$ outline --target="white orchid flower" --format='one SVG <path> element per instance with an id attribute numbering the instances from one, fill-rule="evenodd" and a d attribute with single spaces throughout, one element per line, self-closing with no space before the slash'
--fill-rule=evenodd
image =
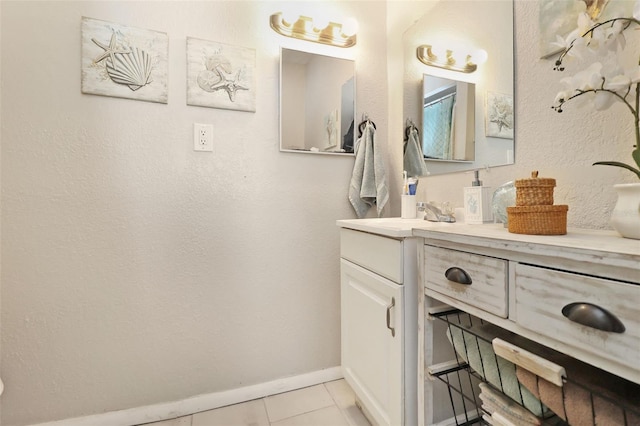
<path id="1" fill-rule="evenodd" d="M 574 57 L 578 59 L 582 60 L 590 50 L 589 46 L 584 38 L 580 37 L 573 41 L 573 45 L 571 49 L 568 54 L 569 57 Z"/>
<path id="2" fill-rule="evenodd" d="M 631 85 L 640 83 L 640 65 L 624 70 L 620 63 L 620 54 L 626 45 L 626 40 L 623 33 L 628 25 L 628 19 L 622 18 L 616 18 L 603 25 L 594 23 L 586 13 L 578 15 L 578 26 L 567 38 L 557 37 L 555 45 L 560 46 L 565 45 L 565 51 L 556 64 L 556 69 L 562 71 L 562 57 L 567 56 L 581 57 L 583 63 L 590 63 L 587 67 L 570 76 L 564 78 L 560 81 L 565 89 L 557 93 L 555 100 L 555 109 L 561 111 L 564 103 L 570 100 L 577 106 L 583 106 L 590 102 L 598 110 L 608 109 L 617 99 L 627 103 L 625 98 L 631 91 Z M 640 14 L 640 0 L 637 0 L 634 13 Z"/>
<path id="3" fill-rule="evenodd" d="M 610 60 L 605 62 L 601 68 L 601 74 L 606 78 L 612 78 L 619 75 L 623 75 L 624 71 L 620 63 L 616 60 Z M 617 59 L 619 58 L 614 58 Z"/>
<path id="4" fill-rule="evenodd" d="M 606 44 L 606 33 L 603 29 L 599 29 L 591 32 L 589 36 L 588 44 L 589 48 L 595 50 L 599 50 L 602 46 Z M 583 37 L 583 39 L 585 38 L 587 37 Z"/>
<path id="5" fill-rule="evenodd" d="M 601 88 L 603 83 L 604 77 L 599 73 L 593 72 L 595 73 L 588 74 L 586 79 L 584 81 L 581 90 L 596 90 Z"/>
<path id="6" fill-rule="evenodd" d="M 555 48 L 564 50 L 569 47 L 569 44 L 567 43 L 567 39 L 564 38 L 558 35 L 556 35 L 556 39 L 555 41 L 550 43 L 551 46 Z"/>
<path id="7" fill-rule="evenodd" d="M 640 27 L 640 0 L 635 0 L 632 18 L 624 16 L 604 20 L 600 23 L 595 23 L 584 13 L 578 16 L 577 28 L 567 38 L 557 37 L 555 45 L 564 49 L 554 63 L 554 71 L 565 71 L 563 61 L 570 56 L 581 56 L 581 64 L 591 64 L 574 75 L 564 78 L 559 82 L 566 87 L 556 94 L 553 109 L 559 113 L 563 112 L 566 103 L 580 107 L 588 104 L 598 111 L 605 110 L 618 101 L 625 105 L 633 116 L 635 129 L 635 143 L 632 155 L 635 166 L 615 161 L 597 161 L 593 165 L 607 165 L 621 167 L 631 171 L 640 178 L 640 158 L 637 147 L 640 147 L 640 74 L 640 66 L 636 60 L 635 66 L 624 68 L 630 58 L 624 51 L 627 45 L 624 33 L 630 26 Z"/>
<path id="8" fill-rule="evenodd" d="M 602 68 L 602 64 L 599 62 L 595 62 L 585 69 L 577 73 L 573 76 L 560 80 L 574 88 L 583 91 L 591 90 L 600 88 L 602 84 L 603 76 L 601 72 Z"/>
<path id="9" fill-rule="evenodd" d="M 619 68 L 616 73 L 607 74 L 604 87 L 607 90 L 615 92 L 621 96 L 625 97 L 632 92 L 631 86 L 640 82 L 640 66 L 636 66 L 622 71 Z"/>
<path id="10" fill-rule="evenodd" d="M 572 57 L 581 58 L 585 47 L 586 47 L 586 41 L 582 36 L 578 29 L 573 31 L 563 39 L 562 37 L 556 35 L 556 42 L 552 44 L 559 47 L 564 50 L 571 49 L 567 51 L 567 57 Z"/>
<path id="11" fill-rule="evenodd" d="M 586 12 L 583 12 L 578 15 L 577 22 L 577 29 L 579 33 L 579 35 L 583 35 L 584 34 L 592 28 L 595 24 L 595 23 Z"/>
<path id="12" fill-rule="evenodd" d="M 602 32 L 603 34 L 603 45 L 610 51 L 615 51 L 619 48 L 623 50 L 626 45 L 626 39 L 623 32 L 624 26 L 623 22 L 618 20 L 614 22 L 612 26 L 604 28 L 599 28 L 599 30 L 602 29 L 602 31 L 595 31 L 599 33 Z"/>
<path id="13" fill-rule="evenodd" d="M 612 93 L 605 91 L 599 91 L 595 93 L 594 102 L 594 108 L 598 111 L 602 111 L 607 109 L 614 104 L 617 99 Z"/>
<path id="14" fill-rule="evenodd" d="M 562 91 L 558 92 L 555 98 L 554 103 L 558 103 L 557 104 L 565 102 L 572 94 L 571 92 L 567 91 Z"/>
<path id="15" fill-rule="evenodd" d="M 626 40 L 622 32 L 624 25 L 621 21 L 616 21 L 610 27 L 609 25 L 596 28 L 591 33 L 591 37 L 587 44 L 589 49 L 599 56 L 603 56 L 608 54 L 608 52 L 616 52 L 619 47 L 623 49 L 626 44 Z"/>
<path id="16" fill-rule="evenodd" d="M 640 65 L 636 65 L 636 66 L 626 71 L 625 73 L 629 78 L 631 82 L 631 84 L 635 84 L 640 83 Z"/>
<path id="17" fill-rule="evenodd" d="M 604 89 L 619 93 L 619 94 L 623 94 L 627 92 L 631 84 L 631 79 L 627 75 L 621 74 L 605 80 Z"/>
<path id="18" fill-rule="evenodd" d="M 571 96 L 575 96 L 571 100 L 572 109 L 573 108 L 581 109 L 592 105 L 592 93 L 583 94 L 581 95 L 579 91 L 575 90 L 571 92 L 566 92 L 570 96 L 565 99 L 565 103 Z"/>
<path id="19" fill-rule="evenodd" d="M 565 43 L 567 47 L 571 45 L 573 43 L 577 41 L 577 39 L 581 38 L 582 34 L 577 28 L 576 28 L 568 34 L 565 38 Z"/>

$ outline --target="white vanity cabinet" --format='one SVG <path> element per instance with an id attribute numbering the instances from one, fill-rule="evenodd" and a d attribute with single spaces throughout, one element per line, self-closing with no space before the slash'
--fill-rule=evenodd
<path id="1" fill-rule="evenodd" d="M 402 376 L 404 331 L 402 318 L 403 310 L 403 290 L 402 286 L 346 260 L 341 259 L 341 353 L 343 374 L 357 396 L 366 415 L 380 425 L 396 425 L 403 424 Z"/>
<path id="2" fill-rule="evenodd" d="M 340 226 L 341 280 L 341 359 L 344 378 L 353 389 L 360 407 L 374 425 L 412 426 L 417 424 L 417 306 L 418 302 L 417 247 L 419 239 L 411 236 L 412 228 L 423 225 L 425 221 L 393 219 L 363 219 L 359 220 L 343 220 L 336 222 Z"/>
<path id="3" fill-rule="evenodd" d="M 433 412 L 433 383 L 428 373 L 432 362 L 433 326 L 428 318 L 433 299 L 515 334 L 635 383 L 640 383 L 640 241 L 622 238 L 610 231 L 571 230 L 564 236 L 539 236 L 511 234 L 500 225 L 458 225 L 447 228 L 414 230 L 414 235 L 425 238 L 418 248 L 421 292 L 418 319 L 419 324 L 418 397 L 419 425 L 435 423 Z"/>

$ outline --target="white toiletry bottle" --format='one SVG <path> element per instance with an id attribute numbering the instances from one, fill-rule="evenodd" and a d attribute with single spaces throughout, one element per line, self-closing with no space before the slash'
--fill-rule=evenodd
<path id="1" fill-rule="evenodd" d="M 479 179 L 479 172 L 477 169 L 474 173 L 474 180 L 471 187 L 464 187 L 464 217 L 465 223 L 472 224 L 479 224 L 487 222 L 493 222 L 493 217 L 491 205 L 492 194 L 490 187 L 482 186 L 482 183 Z"/>

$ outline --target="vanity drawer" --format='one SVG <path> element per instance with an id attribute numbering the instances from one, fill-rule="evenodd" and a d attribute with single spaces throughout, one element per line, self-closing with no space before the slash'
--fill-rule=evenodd
<path id="1" fill-rule="evenodd" d="M 503 318 L 507 318 L 507 288 L 508 262 L 502 259 L 432 246 L 424 245 L 424 264 L 425 286 L 430 289 Z M 461 284 L 448 279 L 446 275 L 450 268 L 460 268 L 471 278 L 471 284 Z"/>
<path id="2" fill-rule="evenodd" d="M 341 231 L 341 257 L 393 281 L 399 284 L 403 284 L 403 241 L 368 233 L 343 228 Z"/>
<path id="3" fill-rule="evenodd" d="M 578 351 L 588 352 L 625 365 L 640 366 L 640 318 L 638 314 L 638 294 L 640 286 L 606 279 L 520 264 L 515 266 L 515 305 L 516 321 L 518 325 L 573 347 Z M 579 311 L 583 322 L 592 322 L 608 315 L 597 308 L 602 308 L 617 318 L 624 327 L 623 332 L 604 331 L 572 321 L 563 315 L 563 308 L 568 316 L 571 305 L 576 303 L 594 305 L 573 307 Z M 607 319 L 608 324 L 613 323 Z"/>

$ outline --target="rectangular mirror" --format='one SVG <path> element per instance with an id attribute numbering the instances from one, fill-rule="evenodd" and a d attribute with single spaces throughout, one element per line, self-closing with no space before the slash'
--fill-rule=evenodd
<path id="1" fill-rule="evenodd" d="M 475 157 L 475 84 L 424 74 L 423 80 L 422 149 L 425 159 L 444 161 L 473 161 Z"/>
<path id="2" fill-rule="evenodd" d="M 414 22 L 404 33 L 402 39 L 404 62 L 403 89 L 403 123 L 410 122 L 417 124 L 423 149 L 425 164 L 430 175 L 459 172 L 513 164 L 515 153 L 515 121 L 513 115 L 514 83 L 513 28 L 513 1 L 467 0 L 435 2 L 428 12 Z M 475 110 L 473 148 L 469 145 L 469 139 L 465 142 L 455 143 L 449 148 L 439 147 L 432 151 L 424 151 L 425 130 L 423 130 L 425 86 L 431 77 L 469 83 L 475 86 Z M 417 46 L 434 43 L 455 51 L 459 48 L 484 49 L 488 55 L 486 62 L 479 64 L 474 72 L 466 73 L 426 65 L 417 58 Z M 509 124 L 508 132 L 495 131 L 496 107 L 504 105 L 508 118 L 503 124 Z M 446 159 L 450 151 L 453 159 Z"/>
<path id="3" fill-rule="evenodd" d="M 344 154 L 353 153 L 355 108 L 355 64 L 353 60 L 339 58 L 285 48 L 281 48 L 280 63 L 280 150 L 287 152 L 320 153 L 327 154 Z"/>

